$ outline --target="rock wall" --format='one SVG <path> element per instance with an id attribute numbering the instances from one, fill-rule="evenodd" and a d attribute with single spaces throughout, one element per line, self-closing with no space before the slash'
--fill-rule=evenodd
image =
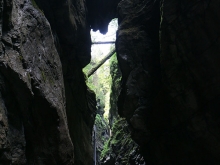
<path id="1" fill-rule="evenodd" d="M 81 0 L 76 1 L 24 0 L 4 0 L 0 1 L 1 47 L 0 66 L 1 88 L 0 133 L 0 164 L 40 164 L 64 164 L 91 165 L 93 162 L 91 138 L 92 131 L 95 115 L 95 109 L 96 103 L 94 94 L 87 90 L 82 69 L 90 60 L 90 48 L 91 44 L 90 33 L 90 28 L 87 19 L 87 11 L 85 2 Z"/>
<path id="2" fill-rule="evenodd" d="M 158 93 L 161 78 L 160 73 L 159 41 L 159 28 L 160 18 L 159 1 L 150 1 L 146 0 L 142 1 L 121 1 L 118 6 L 119 28 L 117 35 L 116 46 L 117 55 L 119 64 L 122 74 L 122 90 L 120 94 L 118 103 L 119 115 L 126 118 L 133 128 L 133 138 L 141 145 L 145 145 L 146 139 L 149 139 L 149 133 L 145 121 L 149 121 L 149 117 L 148 113 L 150 113 L 153 105 L 153 101 Z"/>
<path id="3" fill-rule="evenodd" d="M 117 35 L 116 47 L 119 64 L 122 74 L 122 90 L 118 100 L 119 114 L 127 119 L 131 131 L 131 136 L 141 147 L 141 151 L 147 164 L 152 165 L 205 165 L 209 164 L 219 165 L 220 145 L 219 141 L 220 135 L 220 116 L 218 112 L 219 106 L 220 82 L 219 51 L 220 16 L 219 12 L 220 2 L 216 0 L 193 1 L 153 0 L 125 0 L 121 1 L 115 0 L 103 2 L 99 0 L 0 0 L 0 124 L 0 164 L 37 164 L 42 165 L 61 164 L 92 165 L 93 161 L 91 139 L 92 129 L 95 117 L 95 107 L 96 103 L 94 93 L 87 90 L 82 69 L 90 60 L 90 49 L 91 45 L 90 28 L 99 29 L 102 33 L 106 33 L 108 24 L 111 19 L 118 16 L 120 26 Z"/>
<path id="4" fill-rule="evenodd" d="M 170 161 L 173 164 L 211 164 L 216 165 L 220 163 L 220 159 L 218 155 L 220 154 L 220 126 L 220 114 L 218 113 L 220 97 L 219 99 L 220 90 L 219 85 L 220 79 L 219 54 L 220 50 L 218 45 L 220 44 L 219 38 L 220 14 L 218 10 L 220 6 L 220 2 L 215 0 L 209 1 L 185 1 L 177 3 L 164 1 L 163 6 L 163 19 L 161 25 L 161 62 L 163 81 L 168 94 L 169 102 L 169 133 L 168 137 L 177 146 L 167 147 L 166 154 L 167 157 L 171 157 L 171 155 L 177 158 Z M 167 146 L 171 143 L 165 141 Z M 175 147 L 182 146 L 179 148 Z"/>
<path id="5" fill-rule="evenodd" d="M 119 27 L 116 46 L 119 63 L 122 73 L 122 91 L 119 98 L 119 114 L 126 118 L 131 127 L 133 139 L 140 145 L 147 164 L 158 165 L 183 165 L 187 164 L 192 165 L 203 165 L 211 164 L 216 165 L 220 163 L 219 154 L 220 154 L 219 145 L 220 132 L 219 124 L 220 114 L 218 113 L 219 105 L 219 84 L 220 80 L 219 53 L 219 12 L 220 2 L 216 0 L 194 1 L 179 1 L 165 0 L 161 2 L 151 0 L 137 1 L 129 1 L 125 0 L 120 2 L 118 7 Z"/>
<path id="6" fill-rule="evenodd" d="M 1 109 L 0 114 L 1 118 L 0 130 L 1 128 L 0 141 L 0 164 L 58 164 L 73 164 L 74 159 L 73 146 L 69 133 L 66 117 L 65 104 L 65 97 L 63 77 L 59 55 L 55 46 L 53 37 L 49 23 L 41 11 L 35 8 L 30 1 L 18 0 L 12 1 L 0 1 L 1 15 L 1 27 L 0 31 L 1 43 L 0 69 L 1 85 Z"/>
<path id="7" fill-rule="evenodd" d="M 62 65 L 62 69 L 64 80 L 67 118 L 70 136 L 74 146 L 75 164 L 78 165 L 89 165 L 93 163 L 92 146 L 91 142 L 92 140 L 91 133 L 92 135 L 93 122 L 94 124 L 96 106 L 95 95 L 88 90 L 86 86 L 84 76 L 82 72 L 82 68 L 89 63 L 90 59 L 91 42 L 90 35 L 90 30 L 89 25 L 87 19 L 87 8 L 85 2 L 81 0 L 73 1 L 49 1 L 37 0 L 36 3 L 42 10 L 47 18 L 50 22 L 54 37 L 56 42 L 56 46 L 59 53 Z"/>

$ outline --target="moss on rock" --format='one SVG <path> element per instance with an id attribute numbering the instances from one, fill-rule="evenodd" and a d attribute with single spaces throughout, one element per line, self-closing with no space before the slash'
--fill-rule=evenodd
<path id="1" fill-rule="evenodd" d="M 143 164 L 144 162 L 143 157 L 139 154 L 138 149 L 139 151 L 139 147 L 131 138 L 131 137 L 127 122 L 124 118 L 118 118 L 114 123 L 112 129 L 112 135 L 109 140 L 105 143 L 101 154 L 102 164 L 102 165 L 109 164 L 117 164 L 117 163 L 121 165 L 129 165 L 132 163 L 135 165 Z"/>
<path id="2" fill-rule="evenodd" d="M 120 91 L 121 77 L 121 72 L 118 65 L 118 61 L 117 58 L 116 53 L 111 57 L 110 62 L 110 72 L 112 80 L 110 95 L 110 102 L 109 119 L 109 124 L 111 128 L 113 123 L 115 119 L 118 117 L 118 113 L 117 102 Z"/>

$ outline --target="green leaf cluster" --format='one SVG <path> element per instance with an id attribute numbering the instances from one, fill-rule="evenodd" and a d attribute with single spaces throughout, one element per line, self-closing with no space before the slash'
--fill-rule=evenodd
<path id="1" fill-rule="evenodd" d="M 101 107 L 104 107 L 105 111 L 109 111 L 110 107 L 109 103 L 110 97 L 110 91 L 112 79 L 111 80 L 110 69 L 110 64 L 108 61 L 102 65 L 93 75 L 88 78 L 87 77 L 86 83 L 88 87 L 96 93 L 96 98 L 101 100 L 100 101 Z M 94 59 L 84 68 L 82 69 L 86 76 L 88 72 L 94 67 L 95 63 L 101 59 L 101 56 L 100 58 Z"/>
<path id="2" fill-rule="evenodd" d="M 125 119 L 124 118 L 120 118 L 114 122 L 112 130 L 112 135 L 109 140 L 105 142 L 103 149 L 101 153 L 101 159 L 105 158 L 103 157 L 108 157 L 109 155 L 113 155 L 113 157 L 120 157 L 121 159 L 120 163 L 121 162 L 124 165 L 128 165 L 129 163 L 129 158 L 132 152 L 138 148 L 138 146 L 131 138 L 127 123 Z"/>

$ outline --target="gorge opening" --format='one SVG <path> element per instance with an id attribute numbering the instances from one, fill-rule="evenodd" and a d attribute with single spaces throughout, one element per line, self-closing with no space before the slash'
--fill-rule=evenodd
<path id="1" fill-rule="evenodd" d="M 92 140 L 94 152 L 94 164 L 99 165 L 103 156 L 102 152 L 104 148 L 104 144 L 109 140 L 111 132 L 111 128 L 114 121 L 113 120 L 118 116 L 115 109 L 113 114 L 111 111 L 116 108 L 116 97 L 113 101 L 113 97 L 112 88 L 117 87 L 117 92 L 119 92 L 120 81 L 121 79 L 120 71 L 119 71 L 115 49 L 116 32 L 118 27 L 118 19 L 113 19 L 108 26 L 108 32 L 105 34 L 101 34 L 100 31 L 96 31 L 91 30 L 91 38 L 92 42 L 91 51 L 91 61 L 83 70 L 86 76 L 86 81 L 87 85 L 91 90 L 95 92 L 96 96 L 97 106 L 96 116 L 93 131 L 93 138 Z M 116 78 L 117 75 L 117 82 L 114 81 Z"/>
<path id="2" fill-rule="evenodd" d="M 91 61 L 83 70 L 86 76 L 86 82 L 89 89 L 95 92 L 96 96 L 97 106 L 96 116 L 93 129 L 92 137 L 92 141 L 94 156 L 94 165 L 124 164 L 136 164 L 141 165 L 145 163 L 143 157 L 139 153 L 139 146 L 132 140 L 128 124 L 125 118 L 121 118 L 118 114 L 117 100 L 120 93 L 121 87 L 121 72 L 118 64 L 116 52 L 115 50 L 116 32 L 118 28 L 118 19 L 113 19 L 108 26 L 108 32 L 104 35 L 97 31 L 95 32 L 91 29 L 92 48 L 91 46 Z"/>

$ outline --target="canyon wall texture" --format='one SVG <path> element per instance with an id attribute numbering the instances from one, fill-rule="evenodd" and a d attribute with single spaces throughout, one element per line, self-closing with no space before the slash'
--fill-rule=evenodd
<path id="1" fill-rule="evenodd" d="M 91 136 L 95 113 L 96 106 L 95 95 L 87 89 L 81 68 L 90 62 L 90 50 L 91 44 L 89 23 L 88 25 L 85 2 L 80 0 L 76 1 L 68 1 L 18 0 L 3 0 L 0 2 L 1 22 L 1 55 L 0 60 L 1 94 L 0 128 L 1 132 L 0 137 L 0 164 L 40 164 L 66 164 L 89 165 L 93 163 Z"/>
<path id="2" fill-rule="evenodd" d="M 122 90 L 118 102 L 120 115 L 126 118 L 132 128 L 132 138 L 140 145 L 147 164 L 152 165 L 187 165 L 204 165 L 211 164 L 216 165 L 220 163 L 220 145 L 219 141 L 220 137 L 219 90 L 220 78 L 219 55 L 220 51 L 219 46 L 220 21 L 218 8 L 220 7 L 220 2 L 216 0 L 192 1 L 183 0 L 179 1 L 165 0 L 161 2 L 156 0 L 132 1 L 125 0 L 120 2 L 118 6 L 119 28 L 116 43 L 119 63 L 122 73 Z"/>
<path id="3" fill-rule="evenodd" d="M 13 1 L 1 1 L 1 52 L 0 63 L 1 85 L 1 115 L 0 156 L 0 163 L 5 165 L 10 164 L 73 164 L 74 159 L 73 146 L 68 129 L 66 117 L 64 85 L 60 59 L 54 43 L 53 37 L 49 23 L 41 11 L 35 8 L 30 1 L 15 0 Z"/>
<path id="4" fill-rule="evenodd" d="M 93 8 L 93 4 L 92 0 L 85 1 L 80 0 L 0 0 L 0 32 L 1 42 L 0 50 L 1 54 L 0 59 L 1 94 L 0 129 L 0 164 L 40 164 L 65 164 L 88 165 L 93 164 L 92 136 L 92 130 L 96 112 L 96 105 L 95 94 L 87 89 L 82 68 L 90 62 L 91 41 L 90 34 L 90 29 L 96 27 L 102 30 L 103 33 L 107 31 L 108 21 L 103 24 L 103 20 L 111 20 L 116 12 L 110 15 L 108 13 L 108 6 L 113 6 L 115 12 L 117 3 L 113 2 L 102 4 Z M 96 20 L 96 13 L 102 16 L 101 19 Z M 96 8 L 105 9 L 100 11 Z"/>
<path id="5" fill-rule="evenodd" d="M 95 94 L 87 89 L 82 69 L 90 60 L 90 50 L 91 46 L 90 29 L 99 29 L 102 33 L 106 33 L 109 21 L 114 17 L 118 17 L 119 23 L 116 45 L 117 57 L 122 76 L 122 88 L 118 101 L 118 114 L 126 119 L 131 132 L 131 136 L 139 145 L 147 165 L 220 165 L 220 115 L 219 111 L 220 103 L 220 69 L 219 64 L 220 42 L 219 38 L 220 32 L 220 0 L 194 0 L 188 1 L 160 0 L 114 0 L 108 1 L 92 0 L 0 0 L 0 156 L 0 165 L 50 165 L 54 164 L 65 165 L 93 165 L 93 158 L 91 137 L 96 111 Z"/>

